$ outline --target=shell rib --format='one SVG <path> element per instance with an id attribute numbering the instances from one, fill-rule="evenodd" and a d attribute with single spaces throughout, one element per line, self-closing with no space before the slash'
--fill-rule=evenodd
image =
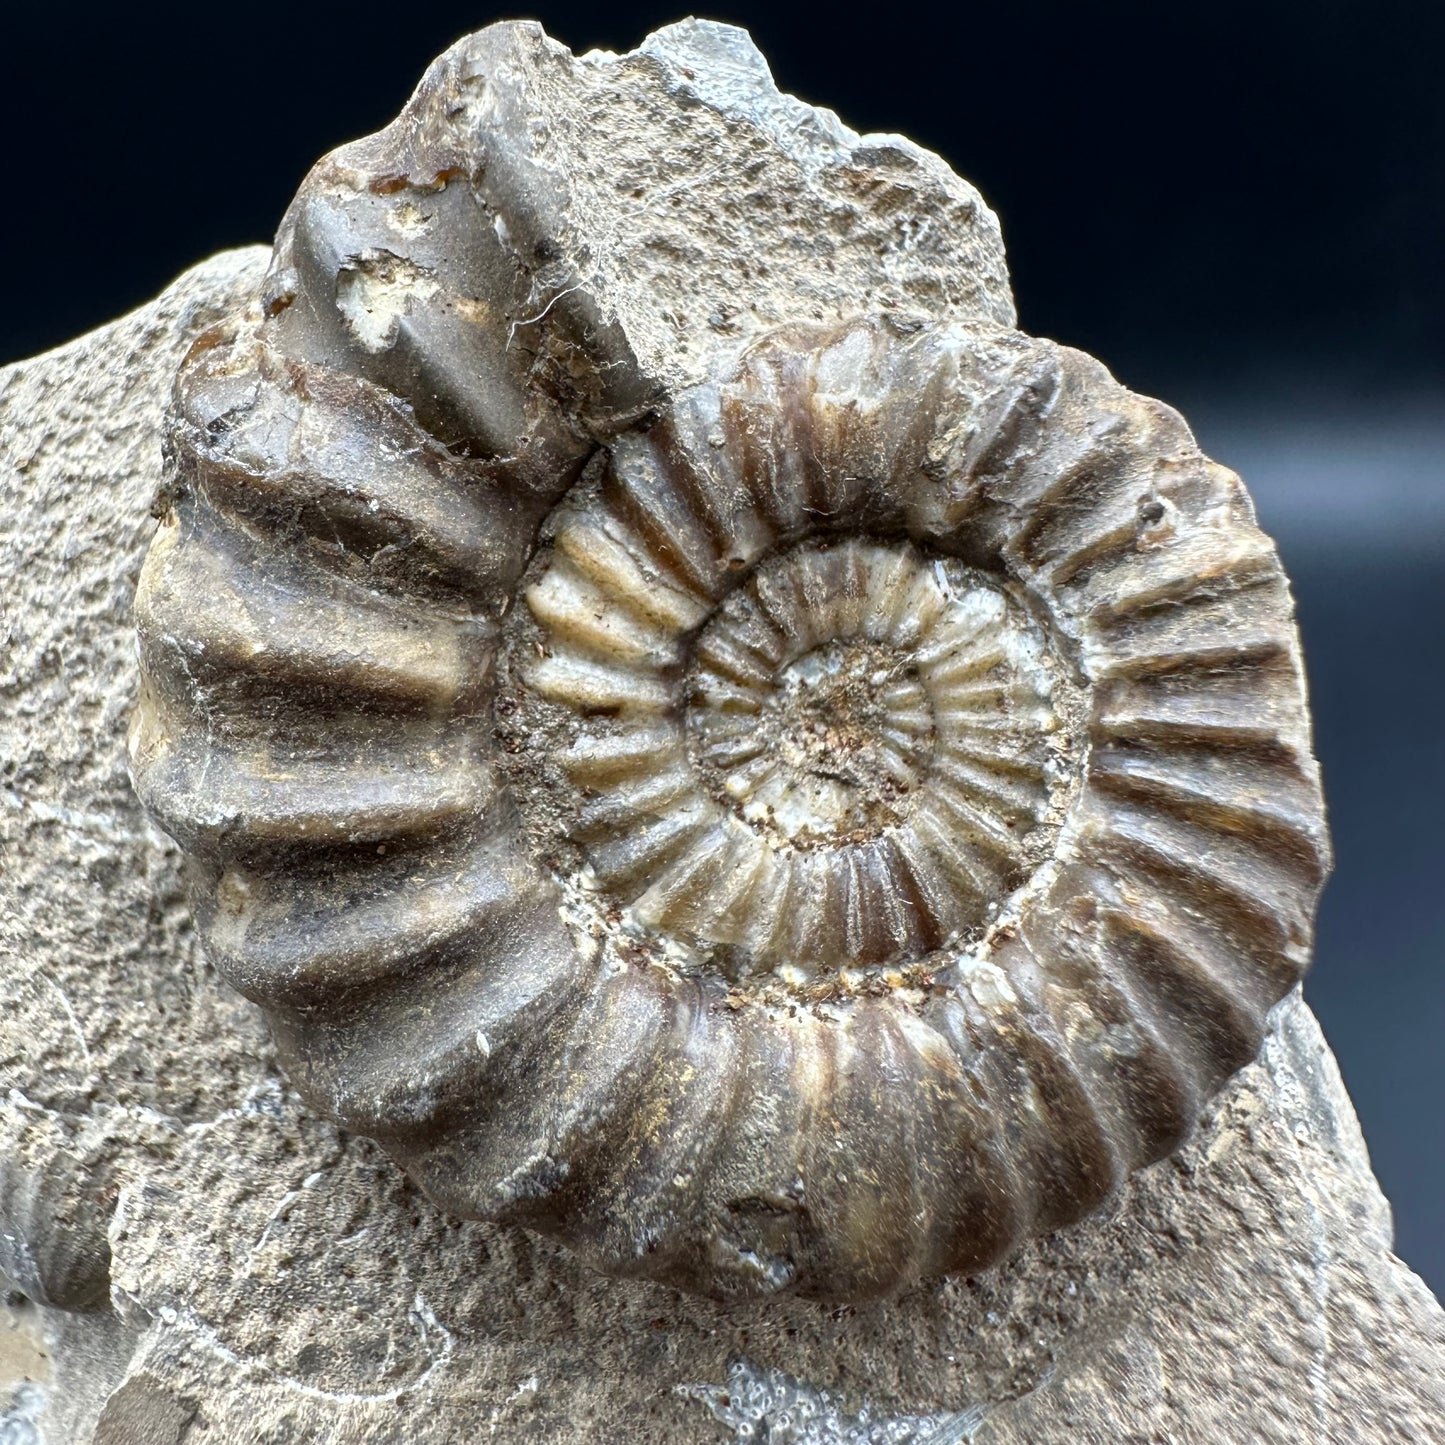
<path id="1" fill-rule="evenodd" d="M 1287 581 L 1236 477 L 1202 457 L 1176 414 L 1126 392 L 1087 356 L 1012 332 L 872 317 L 770 332 L 718 380 L 675 397 L 641 421 L 617 338 L 561 306 L 523 362 L 457 303 L 489 265 L 488 240 L 397 255 L 381 246 L 387 206 L 425 197 L 435 238 L 478 231 L 426 128 L 399 128 L 324 164 L 396 177 L 347 211 L 335 186 L 308 183 L 282 234 L 270 310 L 206 337 L 179 378 L 171 434 L 177 476 L 136 599 L 145 685 L 131 739 L 140 794 L 195 860 L 196 912 L 217 968 L 266 1010 L 292 1079 L 318 1109 L 382 1142 L 445 1209 L 559 1235 L 600 1269 L 721 1296 L 786 1290 L 843 1300 L 887 1292 L 926 1274 L 982 1270 L 1030 1235 L 1078 1220 L 1188 1134 L 1204 1102 L 1259 1049 L 1267 1012 L 1303 974 L 1328 851 Z M 567 403 L 536 384 L 555 338 L 574 369 Z"/>

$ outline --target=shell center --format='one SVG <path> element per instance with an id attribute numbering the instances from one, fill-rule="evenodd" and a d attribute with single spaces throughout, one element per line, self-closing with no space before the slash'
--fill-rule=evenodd
<path id="1" fill-rule="evenodd" d="M 811 537 L 751 559 L 746 571 L 720 569 L 706 592 L 667 546 L 609 513 L 605 497 L 566 514 L 553 543 L 535 562 L 510 634 L 497 706 L 499 751 L 531 834 L 600 937 L 619 936 L 676 966 L 720 972 L 734 982 L 763 975 L 799 988 L 838 978 L 842 970 L 907 964 L 986 930 L 1010 896 L 1050 854 L 1067 798 L 1072 746 L 1061 718 L 1075 709 L 1046 633 L 1007 582 L 909 541 L 864 537 Z"/>
<path id="2" fill-rule="evenodd" d="M 917 787 L 927 767 L 934 736 L 933 709 L 913 667 L 897 650 L 859 637 L 826 641 L 779 667 L 761 701 L 750 747 L 737 749 L 725 720 L 721 728 L 712 708 L 693 706 L 688 717 L 700 762 L 746 822 L 793 845 L 805 847 L 872 836 L 901 821 L 903 799 Z M 720 732 L 721 747 L 711 746 Z"/>

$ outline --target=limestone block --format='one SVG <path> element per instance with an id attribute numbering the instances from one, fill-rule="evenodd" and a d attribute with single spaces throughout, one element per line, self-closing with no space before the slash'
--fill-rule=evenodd
<path id="1" fill-rule="evenodd" d="M 370 1141 L 342 1134 L 304 1108 L 276 1067 L 260 1014 L 215 977 L 195 942 L 173 844 L 147 823 L 127 780 L 124 739 L 137 685 L 130 605 L 162 477 L 161 424 L 172 373 L 198 334 L 256 297 L 268 253 L 255 247 L 204 261 L 141 310 L 52 353 L 0 370 L 0 1115 L 0 1266 L 19 1291 L 0 1318 L 0 1439 L 38 1445 L 477 1440 L 873 1442 L 1253 1442 L 1433 1440 L 1445 1418 L 1445 1314 L 1390 1249 L 1390 1218 L 1332 1057 L 1298 994 L 1278 1006 L 1263 1056 L 1228 1085 L 1182 1152 L 1136 1176 L 1109 1210 L 976 1277 L 927 1282 L 890 1301 L 837 1308 L 791 1298 L 728 1306 L 593 1274 L 563 1249 L 524 1232 L 448 1219 Z M 661 389 L 705 370 L 711 335 L 729 342 L 785 319 L 842 316 L 860 299 L 1009 324 L 1013 318 L 996 224 L 969 186 L 907 141 L 852 135 L 832 116 L 778 94 L 742 32 L 693 22 L 660 32 L 629 57 L 573 57 L 529 26 L 503 27 L 493 41 L 513 50 L 503 111 L 533 121 L 518 163 L 546 176 L 565 242 L 559 255 Z"/>

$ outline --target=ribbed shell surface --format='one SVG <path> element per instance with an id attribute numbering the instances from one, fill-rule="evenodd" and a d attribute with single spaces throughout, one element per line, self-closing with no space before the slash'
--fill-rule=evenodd
<path id="1" fill-rule="evenodd" d="M 1026 1237 L 1079 1219 L 1185 1138 L 1207 1099 L 1259 1050 L 1268 1011 L 1302 976 L 1328 851 L 1288 584 L 1236 476 L 1204 458 L 1174 412 L 1128 393 L 1089 357 L 1015 332 L 888 316 L 783 328 L 761 337 L 708 383 L 666 399 L 646 395 L 606 327 L 561 305 L 524 345 L 465 304 L 490 265 L 486 178 L 463 170 L 420 125 L 399 126 L 322 163 L 284 226 L 265 311 L 204 337 L 178 377 L 171 440 L 174 474 L 136 600 L 144 689 L 131 734 L 134 775 L 147 806 L 193 858 L 196 915 L 217 968 L 265 1009 L 296 1087 L 341 1125 L 378 1138 L 444 1209 L 558 1235 L 599 1268 L 720 1296 L 784 1290 L 848 1300 L 995 1263 Z M 384 206 L 432 206 L 424 246 L 387 250 Z M 344 206 L 326 178 L 371 175 Z"/>

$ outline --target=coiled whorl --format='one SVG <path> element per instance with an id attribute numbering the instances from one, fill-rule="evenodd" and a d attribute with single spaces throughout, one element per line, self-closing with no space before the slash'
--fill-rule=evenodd
<path id="1" fill-rule="evenodd" d="M 179 377 L 172 427 L 174 478 L 136 599 L 144 684 L 131 738 L 136 781 L 149 808 L 193 857 L 196 912 L 216 967 L 266 1010 L 291 1077 L 318 1110 L 381 1141 L 445 1209 L 559 1235 L 599 1268 L 720 1295 L 773 1291 L 856 1299 L 932 1273 L 979 1271 L 1030 1235 L 1079 1219 L 1187 1135 L 1205 1101 L 1259 1050 L 1267 1013 L 1305 969 L 1327 848 L 1288 586 L 1237 477 L 1203 458 L 1174 412 L 1128 393 L 1086 356 L 1009 331 L 878 316 L 769 332 L 717 379 L 659 403 L 636 379 L 619 338 L 562 307 L 518 355 L 502 321 L 461 305 L 486 258 L 455 243 L 484 187 L 415 126 L 366 206 L 339 213 L 334 187 L 305 191 L 283 233 L 268 310 L 205 337 Z M 404 200 L 435 247 L 399 258 L 371 241 Z M 379 139 L 327 162 L 335 174 L 376 162 Z"/>

